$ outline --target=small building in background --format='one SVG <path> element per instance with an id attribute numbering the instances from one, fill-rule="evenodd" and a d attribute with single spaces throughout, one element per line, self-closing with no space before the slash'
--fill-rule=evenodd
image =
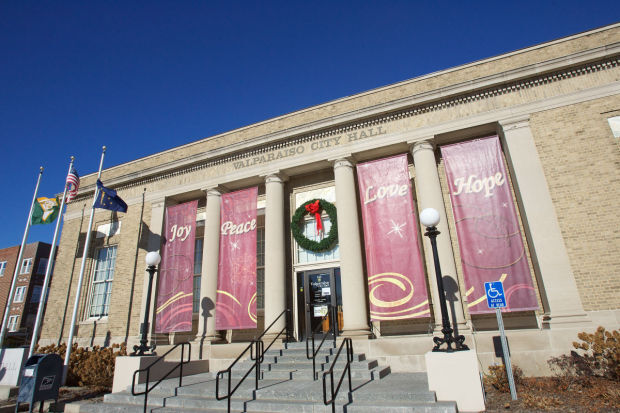
<path id="1" fill-rule="evenodd" d="M 7 323 L 7 336 L 6 341 L 7 347 L 15 347 L 29 344 L 31 339 L 37 312 L 42 293 L 42 287 L 47 266 L 51 244 L 41 242 L 27 243 L 20 263 L 17 262 L 21 246 L 14 246 L 0 250 L 0 306 L 3 318 L 6 311 L 10 311 Z M 7 302 L 16 266 L 19 265 L 16 286 L 10 308 L 7 309 Z"/>

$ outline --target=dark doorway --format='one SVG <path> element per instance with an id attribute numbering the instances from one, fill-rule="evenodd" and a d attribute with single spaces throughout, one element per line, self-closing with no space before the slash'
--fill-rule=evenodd
<path id="1" fill-rule="evenodd" d="M 322 332 L 329 332 L 334 322 L 340 331 L 342 328 L 342 298 L 339 268 L 329 268 L 325 269 L 306 271 L 297 273 L 297 288 L 299 335 L 299 340 L 305 340 L 313 330 L 317 329 Z M 328 313 L 329 304 L 337 309 L 336 321 L 330 314 L 325 321 L 322 317 Z M 322 327 L 317 326 L 322 323 Z"/>

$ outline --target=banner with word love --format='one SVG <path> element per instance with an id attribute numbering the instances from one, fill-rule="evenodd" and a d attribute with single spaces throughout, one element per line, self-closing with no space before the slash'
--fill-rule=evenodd
<path id="1" fill-rule="evenodd" d="M 221 223 L 219 261 L 216 312 L 216 330 L 256 328 L 257 324 L 256 307 L 257 278 L 256 274 L 257 234 L 257 200 L 258 188 L 254 187 L 222 195 L 221 200 Z"/>
<path id="2" fill-rule="evenodd" d="M 506 311 L 517 311 L 534 310 L 538 308 L 536 296 L 526 254 L 499 140 L 497 136 L 440 147 L 447 176 L 455 221 L 463 269 L 469 313 L 476 314 L 494 312 L 486 304 L 484 282 L 503 281 L 507 304 Z"/>
<path id="3" fill-rule="evenodd" d="M 192 327 L 192 311 L 196 217 L 198 200 L 167 207 L 165 213 L 164 233 L 162 235 L 164 242 L 162 249 L 160 269 L 158 280 L 158 287 L 155 332 L 160 333 L 191 331 Z"/>
<path id="4" fill-rule="evenodd" d="M 371 320 L 395 320 L 430 316 L 424 269 L 419 244 L 419 230 L 414 205 L 406 155 L 401 155 L 357 165 L 357 171 L 362 210 L 367 268 Z"/>

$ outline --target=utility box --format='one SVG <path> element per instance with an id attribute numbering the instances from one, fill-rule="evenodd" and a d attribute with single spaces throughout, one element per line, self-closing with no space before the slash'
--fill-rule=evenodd
<path id="1" fill-rule="evenodd" d="M 62 380 L 63 366 L 63 361 L 59 355 L 55 354 L 35 354 L 28 359 L 24 367 L 16 405 L 16 413 L 20 403 L 29 402 L 29 412 L 32 412 L 34 403 L 38 401 L 42 403 L 47 400 L 58 400 L 59 389 Z"/>

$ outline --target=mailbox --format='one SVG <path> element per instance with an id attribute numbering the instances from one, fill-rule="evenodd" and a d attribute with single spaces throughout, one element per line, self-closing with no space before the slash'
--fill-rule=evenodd
<path id="1" fill-rule="evenodd" d="M 60 356 L 56 354 L 35 354 L 28 359 L 24 367 L 16 405 L 16 413 L 20 403 L 29 402 L 29 412 L 32 412 L 34 403 L 40 401 L 42 410 L 43 402 L 47 400 L 58 400 L 59 389 L 62 380 L 63 366 L 63 362 Z"/>

